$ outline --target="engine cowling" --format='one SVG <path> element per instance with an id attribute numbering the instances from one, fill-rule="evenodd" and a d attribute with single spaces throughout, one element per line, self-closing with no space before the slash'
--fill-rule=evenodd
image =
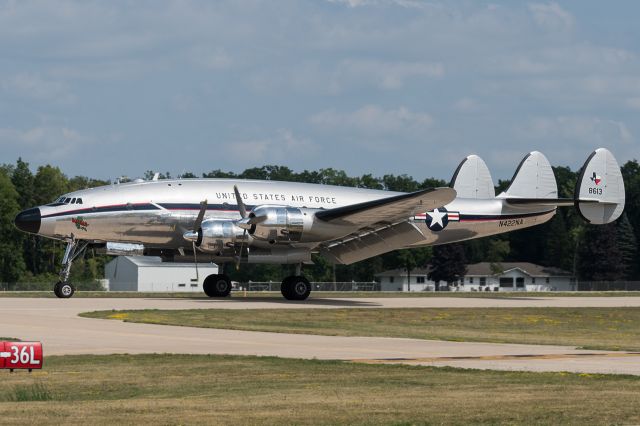
<path id="1" fill-rule="evenodd" d="M 198 231 L 198 236 L 196 245 L 201 251 L 211 253 L 218 253 L 236 245 L 240 245 L 244 239 L 245 242 L 250 238 L 242 228 L 238 227 L 234 221 L 209 220 L 211 221 L 204 221 Z"/>
<path id="2" fill-rule="evenodd" d="M 265 206 L 256 208 L 250 213 L 249 218 L 261 218 L 260 222 L 251 226 L 248 233 L 255 238 L 267 241 L 272 244 L 279 243 L 298 242 L 302 240 L 305 229 L 310 227 L 312 219 L 307 213 L 298 208 L 286 207 Z"/>

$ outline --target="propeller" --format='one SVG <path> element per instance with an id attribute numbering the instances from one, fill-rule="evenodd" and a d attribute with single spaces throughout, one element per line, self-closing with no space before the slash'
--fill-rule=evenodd
<path id="1" fill-rule="evenodd" d="M 199 239 L 201 239 L 200 230 L 203 221 L 205 216 L 208 204 L 206 199 L 200 203 L 200 210 L 191 230 L 183 234 L 184 239 L 192 242 L 192 246 L 194 258 L 194 263 L 196 271 L 196 277 L 195 282 L 199 282 L 199 277 L 197 259 L 197 250 L 196 245 Z"/>
<path id="2" fill-rule="evenodd" d="M 238 208 L 241 218 L 237 223 L 240 228 L 244 229 L 243 236 L 240 247 L 240 250 L 236 259 L 236 270 L 238 270 L 240 266 L 240 263 L 246 237 L 247 231 L 251 228 L 252 224 L 250 224 L 251 218 L 247 218 L 247 210 L 238 188 L 237 185 L 234 185 L 234 191 Z"/>

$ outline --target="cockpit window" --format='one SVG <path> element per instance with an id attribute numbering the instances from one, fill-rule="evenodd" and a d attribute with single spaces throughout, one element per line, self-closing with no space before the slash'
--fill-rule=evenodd
<path id="1" fill-rule="evenodd" d="M 76 204 L 83 204 L 82 198 L 77 198 L 76 200 Z"/>
<path id="2" fill-rule="evenodd" d="M 76 198 L 74 198 L 71 200 L 71 204 L 75 204 L 76 200 Z"/>
<path id="3" fill-rule="evenodd" d="M 71 198 L 66 198 L 64 201 L 65 204 L 69 204 L 71 200 Z"/>

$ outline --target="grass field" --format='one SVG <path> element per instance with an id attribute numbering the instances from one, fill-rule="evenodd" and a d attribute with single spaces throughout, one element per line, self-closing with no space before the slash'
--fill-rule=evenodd
<path id="1" fill-rule="evenodd" d="M 324 292 L 319 291 L 311 293 L 310 299 L 319 298 L 378 298 L 382 297 L 393 298 L 438 297 L 475 298 L 510 298 L 533 297 L 640 297 L 640 291 L 574 292 L 494 292 L 487 293 L 477 292 L 379 292 L 375 291 L 367 292 L 362 291 L 348 292 L 344 291 L 332 292 Z M 118 292 L 96 291 L 77 291 L 73 297 L 91 298 L 208 298 L 203 292 L 188 293 L 184 292 L 177 293 L 159 292 Z M 0 297 L 16 297 L 55 298 L 53 291 L 0 291 Z M 245 293 L 241 291 L 234 291 L 230 296 L 236 298 L 248 297 L 255 298 L 283 298 L 279 291 L 270 292 L 266 291 L 254 291 Z"/>
<path id="2" fill-rule="evenodd" d="M 355 309 L 217 310 L 213 309 L 193 310 L 165 310 L 101 311 L 80 314 L 85 317 L 103 318 L 146 323 L 273 332 L 349 336 L 373 336 L 464 341 L 568 345 L 594 349 L 623 350 L 640 350 L 640 308 L 452 308 L 430 309 L 425 308 L 373 309 Z"/>
<path id="3" fill-rule="evenodd" d="M 10 424 L 138 424 L 143 423 L 166 424 L 427 424 L 495 423 L 546 424 L 640 424 L 640 378 L 628 376 L 550 373 L 500 372 L 444 368 L 355 364 L 342 362 L 230 356 L 182 355 L 48 356 L 42 371 L 1 373 L 0 400 L 0 422 Z"/>

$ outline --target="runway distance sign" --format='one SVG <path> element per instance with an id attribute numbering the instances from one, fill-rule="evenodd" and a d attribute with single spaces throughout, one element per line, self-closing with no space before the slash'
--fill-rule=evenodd
<path id="1" fill-rule="evenodd" d="M 43 364 L 43 351 L 41 342 L 0 342 L 0 369 L 41 369 Z"/>

